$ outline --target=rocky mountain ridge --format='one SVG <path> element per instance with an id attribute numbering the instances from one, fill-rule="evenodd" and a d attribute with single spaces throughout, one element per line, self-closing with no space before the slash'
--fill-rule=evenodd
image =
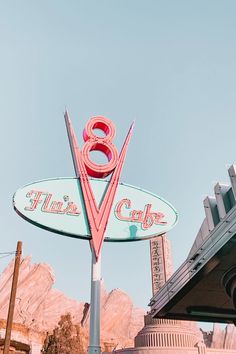
<path id="1" fill-rule="evenodd" d="M 30 255 L 21 261 L 14 317 L 14 322 L 21 324 L 38 332 L 44 332 L 51 331 L 57 324 L 62 314 L 70 313 L 74 323 L 81 323 L 82 319 L 85 331 L 88 331 L 88 320 L 89 316 L 88 305 L 68 297 L 60 291 L 53 288 L 55 277 L 51 267 L 47 264 L 36 264 L 32 263 Z M 120 289 L 115 289 L 108 293 L 103 284 L 101 294 L 101 333 L 102 341 L 115 343 L 118 347 L 133 346 L 133 340 L 138 331 L 143 327 L 143 322 L 144 310 L 134 306 L 129 296 Z M 0 319 L 6 319 L 7 316 L 14 263 L 12 260 L 0 276 Z"/>

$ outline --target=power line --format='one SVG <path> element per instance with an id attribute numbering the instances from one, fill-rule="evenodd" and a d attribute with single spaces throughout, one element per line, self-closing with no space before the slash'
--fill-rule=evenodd
<path id="1" fill-rule="evenodd" d="M 0 252 L 0 259 L 4 258 L 9 257 L 9 256 L 14 254 L 15 256 L 16 252 L 17 251 L 12 251 L 8 252 Z"/>
<path id="2" fill-rule="evenodd" d="M 0 255 L 0 259 L 8 257 L 13 254 L 15 254 L 15 252 L 13 253 L 6 254 L 4 255 Z"/>

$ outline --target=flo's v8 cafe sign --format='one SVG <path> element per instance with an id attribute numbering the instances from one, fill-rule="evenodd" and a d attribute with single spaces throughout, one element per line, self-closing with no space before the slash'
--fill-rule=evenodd
<path id="1" fill-rule="evenodd" d="M 16 192 L 13 199 L 15 210 L 24 218 L 28 221 L 42 228 L 67 236 L 86 239 L 91 239 L 91 234 L 82 196 L 82 192 L 80 179 L 72 178 L 60 178 L 36 182 L 26 186 Z M 153 236 L 164 233 L 171 229 L 175 224 L 177 220 L 177 214 L 174 208 L 166 201 L 154 194 L 138 188 L 124 184 L 119 183 L 109 217 L 105 234 L 104 241 L 133 241 L 141 239 L 147 239 Z M 98 206 L 105 191 L 109 182 L 96 179 L 90 179 L 90 183 Z"/>
<path id="2" fill-rule="evenodd" d="M 103 241 L 133 241 L 149 238 L 169 231 L 175 224 L 177 220 L 177 214 L 175 210 L 168 202 L 154 194 L 135 187 L 120 183 L 120 178 L 133 128 L 133 123 L 127 134 L 123 145 L 119 153 L 113 142 L 115 134 L 115 126 L 111 120 L 102 116 L 96 116 L 89 120 L 83 132 L 84 146 L 80 149 L 69 117 L 66 111 L 65 120 L 75 170 L 76 178 L 62 178 L 40 181 L 26 186 L 16 192 L 13 199 L 14 207 L 18 214 L 28 221 L 40 227 L 66 236 L 89 239 L 97 261 L 99 257 Z M 95 150 L 104 153 L 107 158 L 107 164 L 98 164 L 91 160 L 90 152 Z M 108 181 L 103 181 L 108 175 L 112 175 Z M 97 136 L 97 130 L 102 131 L 102 135 Z"/>

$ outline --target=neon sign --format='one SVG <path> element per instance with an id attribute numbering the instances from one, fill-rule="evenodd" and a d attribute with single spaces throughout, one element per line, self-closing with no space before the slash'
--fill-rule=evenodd
<path id="1" fill-rule="evenodd" d="M 66 113 L 65 119 L 72 152 L 74 165 L 76 172 L 76 178 L 59 178 L 35 182 L 22 188 L 16 192 L 13 199 L 14 207 L 18 214 L 28 221 L 47 230 L 67 236 L 90 240 L 92 246 L 98 259 L 103 241 L 134 241 L 150 238 L 167 232 L 177 223 L 177 213 L 171 204 L 158 196 L 142 189 L 119 182 L 121 173 L 132 131 L 134 125 L 131 125 L 119 155 L 113 141 L 115 134 L 115 128 L 113 123 L 107 118 L 99 116 L 92 118 L 87 124 L 83 132 L 84 145 L 80 151 L 69 117 Z M 100 165 L 91 160 L 90 153 L 93 149 L 101 151 L 107 156 L 107 163 Z M 102 138 L 95 134 L 95 129 L 100 129 L 103 134 Z M 110 180 L 104 180 L 110 175 Z"/>
<path id="2" fill-rule="evenodd" d="M 34 211 L 41 203 L 41 210 L 42 212 L 58 214 L 64 214 L 69 215 L 78 216 L 80 213 L 77 206 L 74 202 L 69 201 L 69 196 L 67 195 L 63 196 L 63 201 L 53 201 L 52 198 L 53 194 L 51 193 L 44 192 L 42 191 L 32 190 L 26 194 L 26 197 L 31 199 L 29 199 L 31 205 L 24 208 L 27 211 Z"/>
<path id="3" fill-rule="evenodd" d="M 65 117 L 68 134 L 76 173 L 77 177 L 81 176 L 80 181 L 88 220 L 92 237 L 92 246 L 94 250 L 96 258 L 98 259 L 100 252 L 112 206 L 119 181 L 126 154 L 130 140 L 133 127 L 133 123 L 131 126 L 124 143 L 119 156 L 116 148 L 113 144 L 112 141 L 115 135 L 115 128 L 112 122 L 107 118 L 100 116 L 93 117 L 86 125 L 83 135 L 85 143 L 81 152 L 79 148 L 75 134 L 73 130 L 71 122 L 67 114 L 66 113 Z M 99 207 L 96 203 L 95 199 L 89 180 L 88 175 L 99 178 L 103 178 L 112 173 L 112 175 L 105 195 Z M 89 157 L 89 152 L 94 150 L 101 151 L 108 157 L 108 163 L 104 165 L 93 163 Z M 102 130 L 105 135 L 104 137 L 99 137 L 92 132 L 97 128 Z"/>
<path id="4" fill-rule="evenodd" d="M 115 135 L 115 127 L 111 120 L 102 116 L 93 117 L 87 124 L 83 132 L 84 146 L 80 149 L 67 112 L 65 112 L 65 119 L 75 171 L 76 178 L 60 178 L 36 182 L 22 188 L 15 193 L 13 200 L 15 210 L 23 218 L 39 227 L 67 236 L 86 239 L 90 241 L 92 260 L 90 318 L 90 334 L 88 354 L 100 354 L 100 282 L 101 278 L 100 255 L 103 241 L 135 241 L 148 238 L 165 233 L 175 225 L 177 220 L 177 214 L 174 208 L 167 202 L 161 198 L 151 193 L 135 187 L 126 185 L 119 182 L 133 128 L 132 124 L 125 139 L 122 149 L 119 154 L 113 142 Z M 90 153 L 95 150 L 102 152 L 107 157 L 107 164 L 98 164 L 91 160 Z M 96 136 L 96 128 L 103 132 L 103 136 Z M 110 175 L 110 181 L 101 180 Z"/>
<path id="5" fill-rule="evenodd" d="M 132 210 L 130 211 L 128 216 L 124 216 L 122 213 L 122 209 L 123 205 L 126 209 L 131 209 L 131 200 L 129 199 L 122 199 L 117 205 L 115 210 L 115 214 L 118 219 L 122 221 L 136 222 L 141 223 L 141 227 L 145 230 L 150 228 L 153 224 L 159 225 L 163 225 L 167 223 L 167 221 L 162 221 L 165 216 L 162 212 L 151 212 L 152 204 L 146 204 L 143 211 L 141 210 Z"/>

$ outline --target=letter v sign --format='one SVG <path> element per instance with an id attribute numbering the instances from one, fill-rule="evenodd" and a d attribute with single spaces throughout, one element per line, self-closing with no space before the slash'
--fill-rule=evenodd
<path id="1" fill-rule="evenodd" d="M 111 142 L 111 141 L 115 134 L 115 130 L 111 121 L 102 116 L 94 117 L 89 121 L 83 134 L 85 142 L 82 152 L 78 145 L 76 137 L 67 110 L 64 116 L 73 160 L 76 177 L 80 179 L 83 196 L 92 239 L 91 245 L 92 245 L 97 261 L 100 254 L 108 220 L 114 200 L 116 191 L 119 183 L 121 173 L 124 163 L 133 128 L 134 123 L 132 123 L 127 135 L 119 156 L 115 147 Z M 98 207 L 90 184 L 88 175 L 99 178 L 107 177 L 111 172 L 112 174 L 108 187 L 99 208 Z M 99 165 L 92 162 L 89 158 L 89 152 L 94 150 L 101 151 L 108 157 L 108 163 L 105 165 Z M 99 129 L 103 131 L 106 137 L 97 137 L 92 130 Z"/>

